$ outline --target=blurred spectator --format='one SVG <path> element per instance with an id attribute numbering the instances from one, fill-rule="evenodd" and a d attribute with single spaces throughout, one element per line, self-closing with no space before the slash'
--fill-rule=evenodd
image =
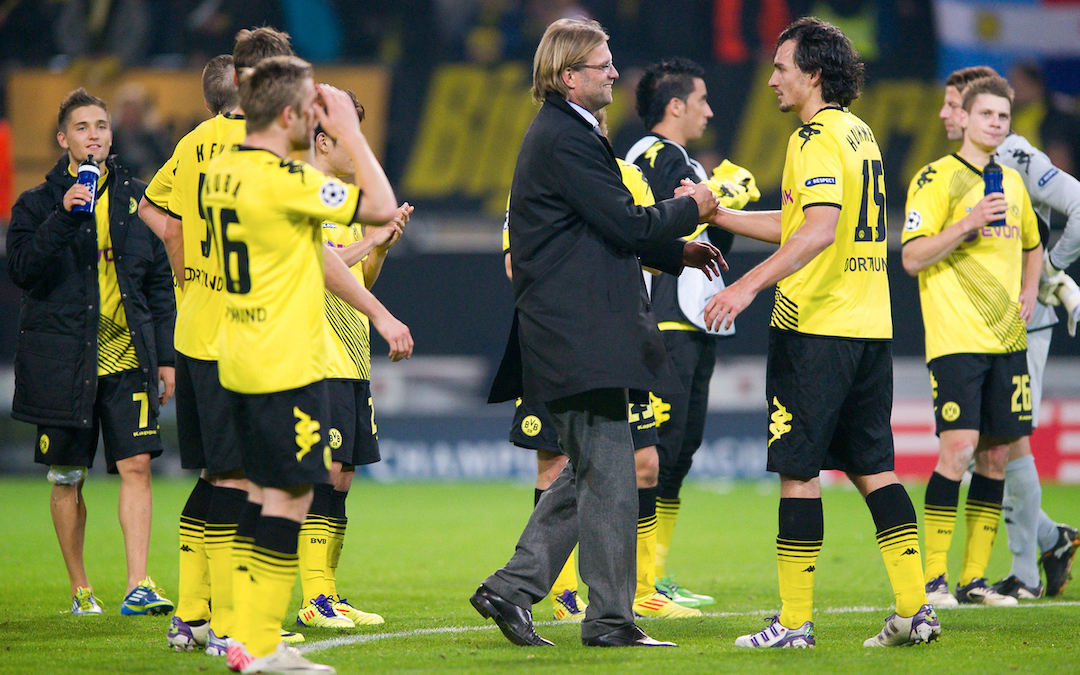
<path id="1" fill-rule="evenodd" d="M 201 65 L 217 54 L 232 53 L 236 33 L 242 29 L 268 25 L 284 30 L 284 19 L 279 0 L 195 0 L 179 3 L 180 19 L 177 23 L 184 27 L 187 35 L 187 50 L 192 62 Z"/>
<path id="2" fill-rule="evenodd" d="M 58 0 L 8 0 L 0 4 L 0 60 L 5 62 L 14 61 L 19 65 L 42 65 L 57 53 L 51 35 L 42 28 L 53 25 L 63 6 Z"/>
<path id="3" fill-rule="evenodd" d="M 170 136 L 157 118 L 151 98 L 142 85 L 132 83 L 123 86 L 115 93 L 116 111 L 113 121 L 113 150 L 120 158 L 121 163 L 131 170 L 132 174 L 144 180 L 152 178 L 157 169 L 168 160 L 171 150 Z"/>
<path id="4" fill-rule="evenodd" d="M 1080 165 L 1080 120 L 1068 99 L 1056 96 L 1046 88 L 1040 66 L 1033 62 L 1020 62 L 1009 71 L 1008 78 L 1015 91 L 1015 100 L 1013 105 L 1012 128 L 1015 132 L 1037 143 L 1059 169 L 1074 175 Z"/>
<path id="5" fill-rule="evenodd" d="M 282 28 L 291 35 L 293 46 L 298 56 L 314 63 L 323 63 L 337 60 L 341 54 L 342 32 L 336 11 L 330 0 L 280 0 L 285 20 Z"/>
<path id="6" fill-rule="evenodd" d="M 144 0 L 66 0 L 58 19 L 54 25 L 54 38 L 61 53 L 75 58 L 108 55 L 116 58 L 125 66 L 131 66 L 142 62 L 147 53 L 147 37 L 149 30 L 148 12 Z"/>

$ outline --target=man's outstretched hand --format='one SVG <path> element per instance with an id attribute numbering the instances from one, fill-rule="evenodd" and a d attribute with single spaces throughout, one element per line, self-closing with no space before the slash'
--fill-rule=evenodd
<path id="1" fill-rule="evenodd" d="M 700 269 L 710 280 L 719 276 L 721 270 L 728 271 L 728 266 L 719 249 L 710 243 L 697 241 L 689 241 L 683 247 L 682 261 L 684 266 Z"/>

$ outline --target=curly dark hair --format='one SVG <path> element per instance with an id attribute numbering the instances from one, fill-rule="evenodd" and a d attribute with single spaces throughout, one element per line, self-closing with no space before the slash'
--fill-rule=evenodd
<path id="1" fill-rule="evenodd" d="M 815 17 L 803 17 L 791 23 L 780 35 L 776 44 L 777 49 L 785 42 L 791 40 L 795 42 L 794 62 L 802 72 L 810 74 L 820 72 L 821 77 L 822 97 L 825 102 L 846 107 L 859 96 L 865 74 L 865 68 L 850 40 L 839 28 Z"/>
<path id="2" fill-rule="evenodd" d="M 663 120 L 668 103 L 675 97 L 685 101 L 694 90 L 694 79 L 705 79 L 705 72 L 702 66 L 689 59 L 678 57 L 650 65 L 638 83 L 636 91 L 636 110 L 646 129 L 651 129 Z"/>

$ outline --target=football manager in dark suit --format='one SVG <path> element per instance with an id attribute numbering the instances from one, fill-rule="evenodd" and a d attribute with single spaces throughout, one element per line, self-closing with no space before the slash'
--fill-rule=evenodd
<path id="1" fill-rule="evenodd" d="M 592 646 L 673 646 L 650 638 L 634 624 L 632 606 L 635 583 L 636 528 L 638 508 L 633 446 L 627 419 L 627 388 L 650 390 L 680 387 L 651 311 L 639 264 L 678 274 L 684 265 L 713 270 L 720 252 L 710 246 L 690 248 L 679 241 L 717 208 L 708 188 L 688 182 L 670 199 L 651 207 L 638 207 L 623 184 L 614 153 L 600 131 L 596 115 L 612 101 L 612 84 L 617 77 L 604 30 L 595 21 L 561 20 L 549 25 L 534 56 L 533 97 L 544 103 L 523 140 L 512 184 L 509 219 L 516 311 L 514 328 L 489 400 L 496 403 L 521 395 L 527 404 L 546 403 L 569 464 L 539 501 L 508 564 L 486 579 L 470 600 L 483 616 L 493 618 L 507 638 L 519 645 L 551 645 L 532 630 L 531 607 L 546 595 L 575 544 L 580 542 L 579 563 L 590 601 L 582 627 L 582 643 Z"/>

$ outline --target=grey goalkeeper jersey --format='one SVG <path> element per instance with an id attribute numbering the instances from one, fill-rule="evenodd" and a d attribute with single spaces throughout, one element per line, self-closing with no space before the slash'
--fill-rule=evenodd
<path id="1" fill-rule="evenodd" d="M 1080 257 L 1080 181 L 1054 166 L 1047 155 L 1033 146 L 1024 137 L 1011 133 L 996 150 L 1000 164 L 1016 169 L 1020 174 L 1030 195 L 1033 208 L 1044 221 L 1049 223 L 1051 209 L 1067 215 L 1067 221 L 1063 235 L 1049 253 L 1051 264 L 1058 269 L 1065 269 Z M 1029 332 L 1054 325 L 1058 320 L 1053 308 L 1037 302 L 1035 311 L 1028 325 Z"/>

